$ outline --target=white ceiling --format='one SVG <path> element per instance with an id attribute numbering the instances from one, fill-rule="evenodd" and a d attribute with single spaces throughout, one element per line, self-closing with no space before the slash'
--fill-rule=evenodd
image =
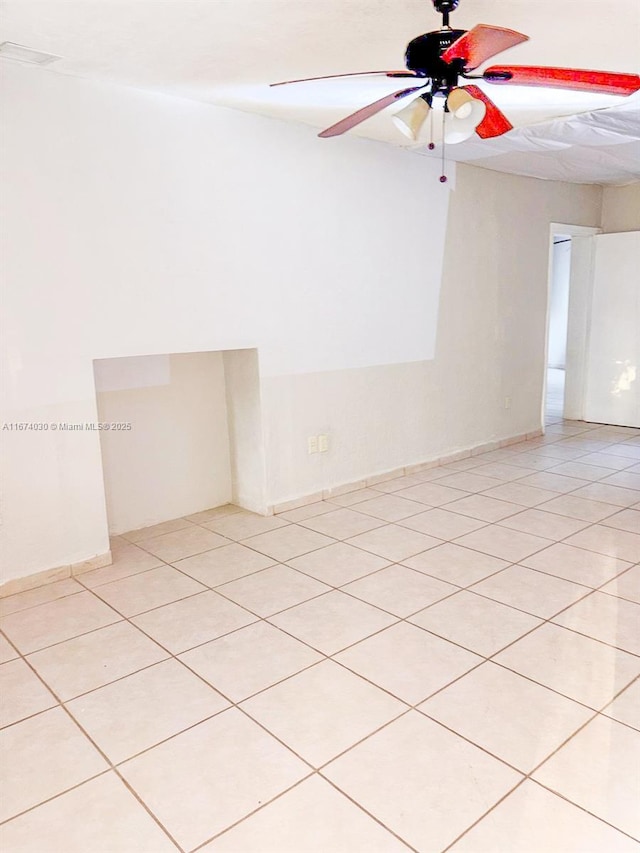
<path id="1" fill-rule="evenodd" d="M 438 27 L 440 19 L 428 0 L 155 0 L 3 0 L 0 38 L 64 57 L 41 73 L 58 73 L 104 80 L 323 127 L 384 94 L 403 87 L 403 81 L 369 77 L 269 88 L 269 82 L 315 75 L 403 67 L 403 51 L 410 38 Z M 640 179 L 640 93 L 628 98 L 484 84 L 484 88 L 509 117 L 516 129 L 502 138 L 447 146 L 447 157 L 494 169 L 547 178 L 594 183 L 624 183 Z M 462 0 L 451 21 L 456 28 L 468 29 L 478 23 L 501 25 L 528 34 L 532 39 L 493 59 L 493 63 L 554 65 L 636 73 L 640 54 L 640 2 L 636 0 Z M 384 111 L 350 133 L 398 145 L 407 145 Z M 423 144 L 413 148 L 431 157 Z M 325 141 L 326 145 L 340 145 L 339 139 Z"/>

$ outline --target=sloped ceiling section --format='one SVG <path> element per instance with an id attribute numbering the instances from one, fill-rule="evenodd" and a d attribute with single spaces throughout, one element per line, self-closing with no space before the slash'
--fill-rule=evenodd
<path id="1" fill-rule="evenodd" d="M 452 146 L 446 149 L 447 156 L 460 162 L 469 162 L 482 167 L 529 176 L 578 183 L 625 184 L 640 180 L 640 111 L 638 100 L 634 102 L 589 113 L 585 113 L 514 130 L 504 137 Z"/>
<path id="2" fill-rule="evenodd" d="M 440 27 L 440 18 L 428 0 L 153 0 L 4 0 L 0 25 L 0 41 L 11 41 L 61 56 L 61 60 L 40 71 L 102 80 L 304 123 L 321 129 L 356 109 L 400 87 L 397 81 L 370 77 L 270 88 L 271 81 L 382 68 L 402 68 L 405 44 L 416 35 Z M 513 123 L 515 129 L 502 138 L 447 147 L 447 157 L 499 170 L 547 178 L 592 183 L 625 183 L 639 179 L 640 95 L 624 98 L 540 89 L 482 85 Z M 453 26 L 465 29 L 484 23 L 511 28 L 530 35 L 530 40 L 500 55 L 495 62 L 560 66 L 637 73 L 640 54 L 640 3 L 636 0 L 530 0 L 462 0 L 452 19 Z M 408 145 L 384 112 L 353 130 L 352 134 L 397 145 Z M 413 146 L 418 153 L 431 156 L 422 145 Z M 338 138 L 324 144 L 341 145 Z"/>

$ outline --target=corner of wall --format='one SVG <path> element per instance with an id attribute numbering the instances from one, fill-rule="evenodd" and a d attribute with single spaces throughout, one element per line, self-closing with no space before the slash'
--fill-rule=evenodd
<path id="1" fill-rule="evenodd" d="M 640 180 L 623 186 L 608 186 L 602 187 L 601 219 L 601 226 L 604 233 L 614 233 L 640 230 Z"/>

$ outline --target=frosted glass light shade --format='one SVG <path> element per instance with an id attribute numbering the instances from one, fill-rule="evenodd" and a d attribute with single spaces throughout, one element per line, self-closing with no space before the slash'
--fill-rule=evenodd
<path id="1" fill-rule="evenodd" d="M 431 108 L 427 102 L 422 97 L 418 97 L 405 107 L 392 116 L 392 121 L 403 134 L 413 141 L 416 141 L 427 117 Z"/>
<path id="2" fill-rule="evenodd" d="M 445 119 L 445 127 L 444 138 L 446 143 L 455 144 L 469 139 L 474 133 L 477 127 L 485 117 L 486 107 L 482 101 L 474 98 L 462 88 L 458 88 L 451 91 L 447 99 L 447 106 L 449 111 Z"/>

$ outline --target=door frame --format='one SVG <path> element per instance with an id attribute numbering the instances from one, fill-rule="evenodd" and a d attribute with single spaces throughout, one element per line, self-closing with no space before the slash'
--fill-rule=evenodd
<path id="1" fill-rule="evenodd" d="M 540 410 L 541 430 L 545 434 L 545 411 L 547 384 L 547 367 L 553 267 L 553 254 L 554 238 L 561 235 L 571 237 L 571 246 L 567 342 L 566 379 L 571 374 L 571 381 L 565 385 L 565 418 L 572 420 L 581 420 L 584 412 L 584 397 L 587 353 L 590 328 L 594 262 L 593 241 L 589 239 L 603 232 L 600 227 L 580 226 L 563 223 L 551 222 L 549 229 L 549 245 L 545 323 L 542 395 Z"/>

